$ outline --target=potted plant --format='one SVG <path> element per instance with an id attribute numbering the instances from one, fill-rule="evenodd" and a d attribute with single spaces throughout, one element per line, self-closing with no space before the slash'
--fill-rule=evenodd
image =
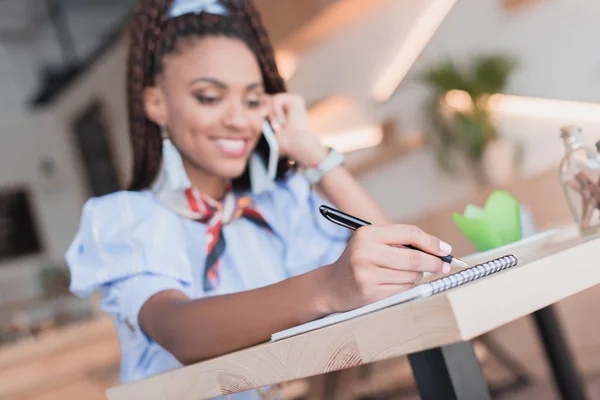
<path id="1" fill-rule="evenodd" d="M 431 128 L 429 133 L 430 141 L 435 147 L 439 163 L 446 171 L 457 171 L 456 154 L 460 155 L 473 175 L 479 185 L 493 185 L 509 179 L 519 155 L 519 149 L 507 143 L 499 134 L 490 111 L 490 100 L 494 94 L 503 93 L 510 76 L 518 65 L 512 57 L 500 54 L 476 57 L 468 68 L 461 68 L 453 61 L 447 60 L 426 71 L 421 79 L 433 91 L 433 97 L 428 106 Z"/>

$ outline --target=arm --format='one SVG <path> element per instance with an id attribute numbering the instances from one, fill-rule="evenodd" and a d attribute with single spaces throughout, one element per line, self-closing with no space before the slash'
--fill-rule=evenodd
<path id="1" fill-rule="evenodd" d="M 146 301 L 139 312 L 138 321 L 144 332 L 184 364 L 189 364 L 224 354 L 269 340 L 272 333 L 336 312 L 344 312 L 393 295 L 413 287 L 422 277 L 425 271 L 435 273 L 442 271 L 442 261 L 425 253 L 389 246 L 395 243 L 409 243 L 425 249 L 433 254 L 446 255 L 439 240 L 413 227 L 400 225 L 382 225 L 361 228 L 354 234 L 339 259 L 332 264 L 263 288 L 227 295 L 191 300 L 181 292 L 172 290 L 159 292 Z"/>
<path id="2" fill-rule="evenodd" d="M 272 333 L 324 316 L 328 311 L 320 294 L 324 292 L 322 283 L 325 269 L 321 268 L 314 271 L 265 287 L 243 292 L 194 300 L 190 300 L 184 293 L 175 290 L 163 291 L 151 297 L 140 310 L 139 317 L 140 326 L 147 334 L 184 364 L 200 361 L 269 340 Z"/>
<path id="3" fill-rule="evenodd" d="M 317 136 L 310 132 L 306 107 L 303 99 L 297 95 L 285 93 L 277 95 L 273 98 L 272 113 L 269 118 L 277 135 L 282 155 L 288 155 L 302 166 L 317 165 L 326 157 L 328 151 L 319 140 Z M 391 220 L 368 193 L 364 190 L 347 169 L 341 166 L 329 172 L 319 183 L 319 188 L 338 209 L 357 216 L 374 224 L 389 224 Z M 283 126 L 277 121 L 286 120 Z"/>

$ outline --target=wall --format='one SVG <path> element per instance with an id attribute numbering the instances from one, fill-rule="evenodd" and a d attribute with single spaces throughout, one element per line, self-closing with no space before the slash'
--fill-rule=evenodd
<path id="1" fill-rule="evenodd" d="M 35 58 L 30 48 L 20 43 L 1 43 L 0 48 L 0 124 L 0 187 L 5 188 L 25 185 L 30 191 L 32 196 L 34 217 L 41 231 L 42 239 L 45 245 L 48 239 L 44 228 L 44 219 L 40 210 L 40 205 L 44 202 L 38 195 L 38 182 L 36 144 L 32 134 L 40 131 L 37 121 L 24 109 L 22 105 L 26 98 L 26 93 L 34 90 L 36 84 Z M 28 298 L 37 292 L 36 280 L 28 278 L 36 272 L 45 255 L 15 259 L 2 263 L 0 269 L 0 301 L 16 298 Z"/>
<path id="2" fill-rule="evenodd" d="M 521 67 L 510 84 L 509 93 L 600 102 L 600 53 L 594 51 L 596 38 L 600 36 L 600 25 L 595 24 L 600 8 L 591 0 L 559 0 L 547 1 L 520 14 L 504 13 L 495 0 L 459 0 L 457 4 L 394 97 L 385 105 L 377 106 L 368 101 L 368 92 L 379 71 L 394 54 L 394 42 L 401 43 L 410 25 L 423 9 L 424 3 L 408 0 L 389 0 L 374 11 L 303 55 L 299 71 L 290 86 L 313 102 L 330 95 L 349 94 L 363 107 L 366 115 L 379 120 L 394 118 L 404 132 L 420 131 L 425 124 L 420 108 L 428 92 L 415 81 L 418 71 L 451 53 L 455 57 L 498 49 L 509 49 L 521 58 Z M 98 62 L 92 70 L 58 100 L 53 106 L 34 116 L 22 107 L 23 102 L 35 88 L 38 56 L 35 50 L 21 44 L 0 44 L 0 130 L 0 186 L 25 183 L 34 190 L 37 213 L 47 251 L 39 258 L 18 260 L 2 267 L 0 285 L 13 282 L 13 276 L 29 269 L 34 271 L 42 260 L 61 260 L 76 230 L 82 205 L 88 196 L 80 170 L 80 162 L 71 141 L 70 118 L 95 95 L 105 99 L 110 117 L 111 140 L 123 183 L 127 180 L 129 160 L 124 85 L 125 48 L 119 45 Z M 441 174 L 430 151 L 426 149 L 409 154 L 379 170 L 360 176 L 361 181 L 394 218 L 402 220 L 425 218 L 435 210 L 463 203 L 465 198 L 477 198 L 474 186 L 466 178 L 452 178 Z M 554 167 L 562 153 L 557 129 L 570 121 L 563 118 L 535 119 L 504 115 L 500 121 L 501 131 L 511 138 L 524 141 L 527 153 L 524 174 L 529 177 L 544 173 Z M 57 162 L 57 172 L 51 179 L 45 179 L 38 169 L 39 161 L 49 158 Z M 590 144 L 600 129 L 600 119 L 582 123 Z M 568 26 L 568 35 L 561 27 Z"/>
<path id="3" fill-rule="evenodd" d="M 98 61 L 90 71 L 64 93 L 49 107 L 41 112 L 40 117 L 44 121 L 45 131 L 43 137 L 38 137 L 41 143 L 39 157 L 53 159 L 57 164 L 57 170 L 54 178 L 45 182 L 42 210 L 47 225 L 52 234 L 52 239 L 49 244 L 49 256 L 56 259 L 63 258 L 65 250 L 72 239 L 78 225 L 81 209 L 86 199 L 90 196 L 82 170 L 82 163 L 74 139 L 71 124 L 76 115 L 96 98 L 102 100 L 106 108 L 109 136 L 109 140 L 119 174 L 118 178 L 123 187 L 127 182 L 130 162 L 125 87 L 126 48 L 120 44 Z"/>
<path id="4" fill-rule="evenodd" d="M 394 55 L 395 49 L 405 38 L 411 24 L 428 3 L 406 0 L 388 0 L 381 6 L 344 30 L 332 36 L 302 56 L 298 73 L 290 84 L 291 89 L 306 96 L 311 103 L 333 94 L 348 94 L 376 119 L 383 121 L 390 118 L 396 120 L 402 131 L 408 133 L 422 131 L 427 124 L 422 109 L 429 92 L 418 81 L 418 74 L 432 64 L 449 56 L 456 58 L 499 50 L 511 52 L 520 59 L 520 67 L 509 84 L 508 93 L 519 95 L 596 102 L 600 102 L 600 53 L 596 51 L 600 28 L 596 21 L 600 13 L 600 3 L 590 0 L 553 0 L 540 3 L 519 13 L 502 11 L 499 0 L 459 0 L 389 103 L 378 106 L 369 101 L 369 90 L 379 73 Z M 468 180 L 452 178 L 441 174 L 430 151 L 424 150 L 407 156 L 379 170 L 362 176 L 361 181 L 395 219 L 411 219 L 475 195 L 475 189 Z M 504 135 L 525 145 L 526 159 L 523 169 L 525 177 L 538 174 L 556 166 L 562 154 L 562 146 L 558 138 L 559 126 L 574 122 L 583 126 L 588 144 L 593 144 L 600 131 L 600 115 L 588 121 L 572 121 L 567 118 L 530 118 L 513 115 L 499 115 L 499 126 Z"/>
<path id="5" fill-rule="evenodd" d="M 124 89 L 125 52 L 122 45 L 116 47 L 102 58 L 48 109 L 33 111 L 25 105 L 38 88 L 39 69 L 43 64 L 52 63 L 58 52 L 46 25 L 40 28 L 40 38 L 24 38 L 17 40 L 0 40 L 0 176 L 0 187 L 26 186 L 31 192 L 36 221 L 44 247 L 44 253 L 31 257 L 24 257 L 0 263 L 0 302 L 23 300 L 35 297 L 39 290 L 36 275 L 41 265 L 48 263 L 63 262 L 65 251 L 72 239 L 77 228 L 81 207 L 88 195 L 82 177 L 76 172 L 80 169 L 76 151 L 72 145 L 71 118 L 95 96 L 105 100 L 112 137 L 112 143 L 119 169 L 121 182 L 125 182 L 128 169 L 127 130 Z M 88 54 L 101 38 L 103 34 L 123 13 L 125 3 L 119 0 L 107 2 L 104 6 L 71 9 L 68 18 L 77 39 L 77 50 L 80 55 Z M 49 177 L 44 175 L 39 165 L 46 160 L 54 161 L 56 172 Z"/>

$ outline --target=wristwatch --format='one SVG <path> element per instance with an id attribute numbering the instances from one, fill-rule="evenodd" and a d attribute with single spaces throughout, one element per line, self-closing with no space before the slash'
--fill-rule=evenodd
<path id="1" fill-rule="evenodd" d="M 304 169 L 303 173 L 307 180 L 313 185 L 319 183 L 324 176 L 329 172 L 335 168 L 339 166 L 344 164 L 344 158 L 343 154 L 339 152 L 332 148 L 329 148 L 329 152 L 327 156 L 315 167 L 308 168 Z"/>

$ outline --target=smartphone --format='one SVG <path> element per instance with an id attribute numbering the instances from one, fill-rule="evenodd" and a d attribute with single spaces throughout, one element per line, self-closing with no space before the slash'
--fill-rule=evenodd
<path id="1" fill-rule="evenodd" d="M 265 119 L 264 124 L 263 122 L 262 132 L 269 147 L 269 152 L 268 156 L 267 169 L 268 176 L 274 181 L 276 177 L 279 158 L 279 146 L 276 138 L 275 133 L 268 119 Z"/>

